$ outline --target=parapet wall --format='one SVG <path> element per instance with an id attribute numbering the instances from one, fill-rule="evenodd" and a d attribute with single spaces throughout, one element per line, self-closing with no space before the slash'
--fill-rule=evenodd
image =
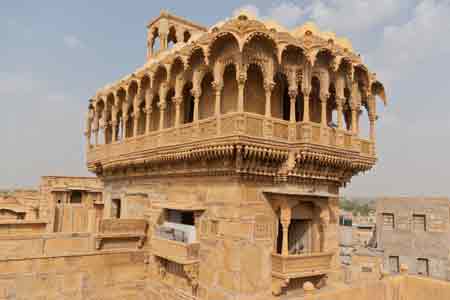
<path id="1" fill-rule="evenodd" d="M 89 300 L 95 300 L 146 299 L 143 281 L 146 277 L 145 253 L 141 251 L 127 251 L 123 252 L 74 255 L 59 257 L 44 257 L 32 259 L 21 259 L 5 261 L 0 261 L 0 299 L 7 299 L 14 300 L 19 299 L 34 300 L 41 299 L 54 300 L 58 299 Z"/>
<path id="2" fill-rule="evenodd" d="M 317 292 L 317 294 L 312 294 L 297 299 L 305 300 L 347 300 L 351 299 L 364 300 L 445 300 L 450 299 L 450 283 L 434 279 L 423 277 L 401 275 L 399 276 L 387 277 L 382 280 L 365 282 L 357 286 L 349 287 L 337 288 L 331 291 Z"/>

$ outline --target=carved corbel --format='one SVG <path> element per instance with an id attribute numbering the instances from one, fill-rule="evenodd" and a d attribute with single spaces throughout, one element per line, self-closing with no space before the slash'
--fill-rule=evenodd
<path id="1" fill-rule="evenodd" d="M 100 238 L 95 238 L 95 248 L 96 250 L 100 250 L 102 246 L 102 239 Z"/>
<path id="2" fill-rule="evenodd" d="M 195 289 L 197 288 L 199 283 L 198 280 L 199 268 L 199 264 L 197 263 L 193 263 L 195 264 L 191 264 L 183 265 L 183 270 L 188 278 L 191 286 L 194 290 Z"/>

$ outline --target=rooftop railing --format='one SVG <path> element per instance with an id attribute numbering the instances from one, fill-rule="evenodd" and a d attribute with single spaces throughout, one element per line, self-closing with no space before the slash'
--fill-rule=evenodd
<path id="1" fill-rule="evenodd" d="M 235 137 L 246 137 L 265 142 L 287 145 L 314 144 L 343 150 L 352 151 L 362 156 L 375 157 L 374 145 L 372 141 L 360 138 L 356 134 L 344 129 L 338 129 L 311 122 L 299 122 L 295 123 L 275 118 L 270 118 L 251 113 L 230 113 L 219 117 L 212 117 L 193 123 L 184 124 L 176 128 L 169 128 L 151 132 L 147 134 L 123 139 L 112 143 L 93 145 L 87 150 L 87 158 L 88 164 L 100 160 L 127 156 L 133 153 L 155 150 L 159 148 L 182 145 L 187 145 L 220 138 Z"/>

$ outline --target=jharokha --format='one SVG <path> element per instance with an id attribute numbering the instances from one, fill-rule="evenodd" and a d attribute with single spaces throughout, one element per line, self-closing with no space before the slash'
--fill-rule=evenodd
<path id="1" fill-rule="evenodd" d="M 432 299 L 449 299 L 450 287 L 442 283 L 407 275 L 407 267 L 401 266 L 401 275 L 391 277 L 383 271 L 371 282 L 357 288 L 340 266 L 338 236 L 339 214 L 338 201 L 339 191 L 356 175 L 371 169 L 376 162 L 375 124 L 377 119 L 377 98 L 386 103 L 384 87 L 353 50 L 349 41 L 308 23 L 290 31 L 273 22 L 257 20 L 246 12 L 207 28 L 165 12 L 147 25 L 147 58 L 144 65 L 131 74 L 98 90 L 87 105 L 86 136 L 87 168 L 98 178 L 74 178 L 44 177 L 39 192 L 24 192 L 5 196 L 9 206 L 0 209 L 0 299 L 204 300 L 331 299 L 424 300 L 429 293 L 443 296 Z M 363 139 L 359 128 L 369 128 L 369 136 Z"/>
<path id="2" fill-rule="evenodd" d="M 283 289 L 291 290 L 307 281 L 320 285 L 339 276 L 337 224 L 339 189 L 347 184 L 353 176 L 370 169 L 376 162 L 375 144 L 376 96 L 386 101 L 383 86 L 352 49 L 351 42 L 332 33 L 321 32 L 310 23 L 289 31 L 274 23 L 259 21 L 244 13 L 208 29 L 167 13 L 163 13 L 147 26 L 147 62 L 135 72 L 99 90 L 89 103 L 86 121 L 87 165 L 104 183 L 105 217 L 136 217 L 146 218 L 150 225 L 147 240 L 152 268 L 152 281 L 155 291 L 172 286 L 200 299 L 212 294 L 208 299 L 225 299 L 223 295 L 252 295 L 252 299 L 269 295 L 283 295 Z M 360 117 L 368 113 L 370 136 L 367 140 L 360 137 Z"/>

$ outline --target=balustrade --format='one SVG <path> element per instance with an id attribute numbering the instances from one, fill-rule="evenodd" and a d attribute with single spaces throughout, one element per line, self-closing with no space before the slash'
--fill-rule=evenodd
<path id="1" fill-rule="evenodd" d="M 252 138 L 269 140 L 277 142 L 306 143 L 335 147 L 358 152 L 365 156 L 375 156 L 373 142 L 356 137 L 354 133 L 343 129 L 324 127 L 317 123 L 309 122 L 299 122 L 291 129 L 289 121 L 282 120 L 251 113 L 229 113 L 220 117 L 220 123 L 216 117 L 212 117 L 195 122 L 181 125 L 177 128 L 164 129 L 124 140 L 102 145 L 93 145 L 88 149 L 87 157 L 89 162 L 107 159 L 112 159 L 140 151 L 154 150 L 159 147 L 203 141 L 219 137 L 226 137 L 244 135 Z M 289 129 L 294 130 L 294 140 L 289 139 Z M 266 131 L 264 127 L 270 126 Z"/>
<path id="2" fill-rule="evenodd" d="M 331 264 L 333 253 L 316 253 L 296 255 L 290 255 L 272 254 L 272 271 L 275 276 L 285 278 L 298 278 L 318 275 L 325 274 L 331 268 Z"/>

